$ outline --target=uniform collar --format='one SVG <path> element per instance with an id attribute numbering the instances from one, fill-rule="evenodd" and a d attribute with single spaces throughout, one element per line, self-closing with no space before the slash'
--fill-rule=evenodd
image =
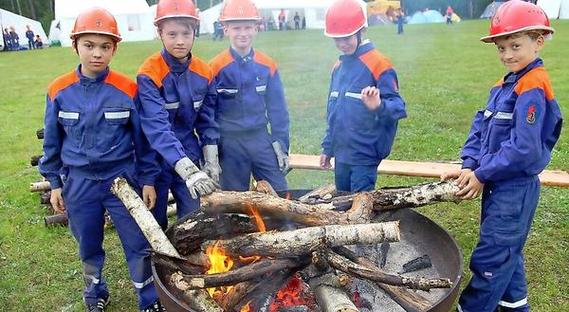
<path id="1" fill-rule="evenodd" d="M 524 68 L 521 70 L 517 72 L 511 72 L 507 74 L 504 78 L 504 83 L 514 83 L 518 81 L 521 77 L 534 68 L 543 66 L 543 62 L 541 58 L 538 57 Z"/>
<path id="2" fill-rule="evenodd" d="M 357 58 L 375 48 L 373 44 L 369 39 L 364 39 L 354 53 L 349 55 L 342 55 L 340 56 L 340 60 L 342 61 L 353 58 Z"/>
<path id="3" fill-rule="evenodd" d="M 187 61 L 183 63 L 181 62 L 164 49 L 160 52 L 163 58 L 167 64 L 171 72 L 178 73 L 178 74 L 182 73 L 188 68 L 191 61 L 192 55 L 190 52 L 188 56 L 189 56 Z"/>
<path id="4" fill-rule="evenodd" d="M 81 83 L 97 83 L 102 81 L 105 80 L 109 73 L 109 67 L 108 67 L 94 78 L 90 78 L 83 75 L 81 71 L 81 69 L 82 65 L 80 63 L 77 68 L 76 73 L 79 78 Z"/>
<path id="5" fill-rule="evenodd" d="M 251 50 L 247 55 L 243 56 L 239 55 L 231 46 L 229 49 L 231 54 L 236 61 L 240 64 L 242 64 L 247 63 L 252 61 L 254 57 L 254 51 L 252 47 Z"/>

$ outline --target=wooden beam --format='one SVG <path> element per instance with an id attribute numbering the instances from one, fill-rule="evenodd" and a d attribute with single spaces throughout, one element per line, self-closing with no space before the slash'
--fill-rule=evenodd
<path id="1" fill-rule="evenodd" d="M 416 177 L 439 178 L 442 172 L 453 170 L 460 169 L 461 165 L 448 163 L 425 162 L 390 160 L 383 160 L 378 168 L 378 173 L 388 175 L 411 176 Z M 541 184 L 548 186 L 569 187 L 569 172 L 561 170 L 544 170 L 540 175 Z M 315 155 L 291 154 L 289 158 L 290 167 L 294 169 L 325 170 L 319 167 L 319 156 Z"/>

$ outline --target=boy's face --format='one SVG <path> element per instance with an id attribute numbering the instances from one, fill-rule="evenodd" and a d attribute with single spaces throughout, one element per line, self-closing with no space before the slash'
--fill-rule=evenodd
<path id="1" fill-rule="evenodd" d="M 109 64 L 116 50 L 116 43 L 111 36 L 94 34 L 83 34 L 74 43 L 74 47 L 79 56 L 81 65 L 81 73 L 87 77 L 93 78 L 105 70 Z"/>
<path id="2" fill-rule="evenodd" d="M 353 35 L 351 36 L 339 38 L 334 38 L 334 41 L 336 46 L 342 53 L 346 55 L 350 55 L 354 53 L 356 51 L 357 47 L 357 35 Z"/>
<path id="3" fill-rule="evenodd" d="M 229 37 L 230 43 L 233 48 L 239 51 L 247 52 L 252 46 L 254 38 L 257 32 L 257 24 L 253 21 L 236 21 L 234 22 L 229 22 L 224 25 L 224 29 L 225 35 Z"/>
<path id="4" fill-rule="evenodd" d="M 194 30 L 191 24 L 185 22 L 172 19 L 165 19 L 160 26 L 160 36 L 163 43 L 164 47 L 171 55 L 180 60 L 185 60 L 191 51 L 194 41 Z"/>
<path id="5" fill-rule="evenodd" d="M 520 71 L 537 58 L 538 52 L 542 49 L 544 42 L 543 36 L 540 36 L 536 39 L 532 39 L 529 35 L 525 34 L 524 35 L 516 36 L 498 37 L 494 41 L 498 51 L 501 62 L 504 64 L 509 71 L 514 72 Z"/>

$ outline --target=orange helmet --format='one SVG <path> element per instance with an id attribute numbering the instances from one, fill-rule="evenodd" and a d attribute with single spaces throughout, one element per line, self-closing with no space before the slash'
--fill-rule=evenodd
<path id="1" fill-rule="evenodd" d="M 193 19 L 196 21 L 199 21 L 199 16 L 196 8 L 192 0 L 159 0 L 156 11 L 156 15 L 154 20 L 154 24 L 157 25 L 159 21 L 169 18 L 180 17 L 185 17 Z"/>
<path id="2" fill-rule="evenodd" d="M 225 0 L 220 14 L 220 22 L 239 21 L 259 21 L 262 19 L 258 10 L 254 3 L 250 0 Z"/>
<path id="3" fill-rule="evenodd" d="M 116 20 L 112 14 L 103 8 L 94 7 L 83 12 L 76 18 L 72 32 L 70 33 L 70 37 L 73 41 L 83 34 L 99 34 L 108 35 L 114 38 L 118 42 L 122 40 L 118 29 L 118 25 Z"/>
<path id="4" fill-rule="evenodd" d="M 488 43 L 494 42 L 495 38 L 516 33 L 519 32 L 533 30 L 540 30 L 544 31 L 548 34 L 554 34 L 554 29 L 550 27 L 550 23 L 548 17 L 541 7 L 531 3 L 519 0 L 510 0 L 499 7 L 491 21 L 490 30 L 489 29 L 490 34 L 480 39 L 482 41 Z"/>
<path id="5" fill-rule="evenodd" d="M 347 37 L 355 34 L 362 29 L 367 26 L 367 19 L 366 14 L 362 5 L 359 0 L 337 0 L 330 6 L 326 12 L 325 21 L 325 35 L 329 37 L 336 38 Z"/>

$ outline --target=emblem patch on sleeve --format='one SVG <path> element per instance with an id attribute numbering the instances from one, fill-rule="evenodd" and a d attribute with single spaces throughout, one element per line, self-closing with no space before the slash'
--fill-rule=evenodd
<path id="1" fill-rule="evenodd" d="M 536 109 L 535 105 L 530 105 L 529 107 L 526 115 L 526 119 L 527 123 L 531 124 L 535 124 L 534 123 L 536 119 Z"/>

